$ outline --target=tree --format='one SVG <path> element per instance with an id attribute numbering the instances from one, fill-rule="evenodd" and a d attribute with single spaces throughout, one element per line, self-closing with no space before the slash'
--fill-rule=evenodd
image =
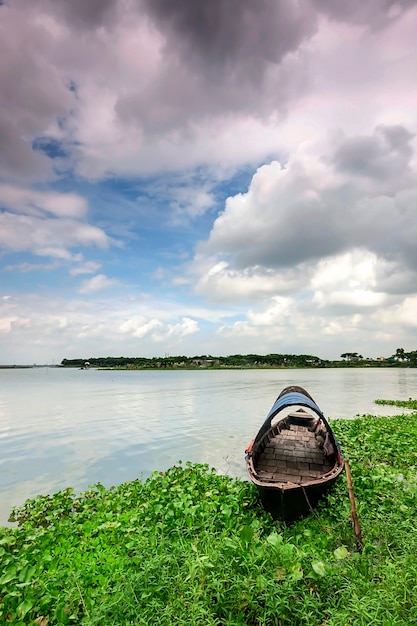
<path id="1" fill-rule="evenodd" d="M 341 354 L 341 358 L 346 359 L 349 361 L 359 359 L 357 358 L 362 358 L 361 356 L 359 357 L 357 352 L 349 352 Z"/>
<path id="2" fill-rule="evenodd" d="M 402 361 L 407 359 L 405 352 L 406 351 L 402 348 L 397 348 L 395 355 L 395 358 Z"/>

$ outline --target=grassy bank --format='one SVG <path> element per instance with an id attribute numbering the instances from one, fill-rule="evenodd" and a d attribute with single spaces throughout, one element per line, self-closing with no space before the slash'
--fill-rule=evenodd
<path id="1" fill-rule="evenodd" d="M 0 576 L 0 624 L 50 626 L 54 624 L 113 625 L 223 625 L 251 624 L 320 626 L 365 625 L 408 625 L 417 623 L 417 532 L 414 525 L 417 500 L 417 413 L 389 418 L 366 417 L 331 423 L 350 462 L 365 550 L 359 555 L 349 518 L 350 508 L 345 476 L 338 484 L 325 505 L 320 506 L 316 514 L 287 528 L 274 521 L 259 508 L 252 484 L 222 476 L 202 465 L 179 465 L 162 474 L 155 474 L 144 483 L 134 481 L 109 490 L 98 485 L 79 496 L 69 490 L 31 500 L 14 513 L 19 528 L 0 528 L 0 556 L 3 572 Z"/>

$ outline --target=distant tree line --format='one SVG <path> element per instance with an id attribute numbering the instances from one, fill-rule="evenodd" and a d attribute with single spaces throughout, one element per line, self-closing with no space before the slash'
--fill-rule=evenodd
<path id="1" fill-rule="evenodd" d="M 273 354 L 263 355 L 249 354 L 245 355 L 237 354 L 226 356 L 214 357 L 210 355 L 203 355 L 190 357 L 184 356 L 155 357 L 151 358 L 141 357 L 95 357 L 71 359 L 64 358 L 61 363 L 62 367 L 85 368 L 87 362 L 89 367 L 100 368 L 146 369 L 165 368 L 175 368 L 227 367 L 231 368 L 258 367 L 317 367 L 324 366 L 325 361 L 314 355 Z"/>
<path id="2" fill-rule="evenodd" d="M 382 357 L 376 360 L 365 358 L 357 352 L 346 352 L 340 355 L 343 361 L 334 361 L 322 359 L 314 355 L 278 354 L 273 353 L 265 355 L 251 354 L 239 354 L 224 356 L 203 355 L 190 357 L 184 356 L 172 356 L 148 358 L 144 357 L 95 357 L 71 359 L 64 358 L 61 363 L 62 367 L 80 368 L 84 369 L 87 367 L 117 369 L 148 369 L 181 368 L 187 369 L 200 368 L 272 368 L 277 367 L 281 368 L 290 367 L 362 367 L 366 366 L 391 367 L 417 367 L 417 351 L 406 352 L 403 348 L 397 348 L 396 353 L 388 357 Z"/>

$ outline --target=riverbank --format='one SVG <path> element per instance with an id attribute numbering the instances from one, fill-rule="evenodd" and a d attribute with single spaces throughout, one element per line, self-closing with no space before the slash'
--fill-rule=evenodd
<path id="1" fill-rule="evenodd" d="M 225 356 L 209 356 L 205 355 L 192 357 L 182 356 L 172 356 L 147 358 L 143 357 L 97 357 L 70 359 L 63 359 L 60 367 L 69 368 L 86 369 L 95 368 L 109 370 L 196 370 L 218 369 L 222 370 L 235 369 L 313 369 L 340 368 L 405 368 L 417 366 L 417 352 L 410 352 L 402 360 L 394 356 L 375 359 L 362 357 L 356 353 L 347 353 L 341 356 L 343 360 L 326 360 L 315 355 L 301 354 L 269 354 L 265 355 L 251 354 L 240 354 Z"/>
<path id="2" fill-rule="evenodd" d="M 350 520 L 350 507 L 345 476 L 337 485 L 325 505 L 319 507 L 316 514 L 287 527 L 275 522 L 259 508 L 252 484 L 222 476 L 203 465 L 179 465 L 163 473 L 154 473 L 144 484 L 137 480 L 107 490 L 99 485 L 78 496 L 69 489 L 29 501 L 15 513 L 19 528 L 0 528 L 0 555 L 4 570 L 0 580 L 0 620 L 15 625 L 92 624 L 179 624 L 224 625 L 246 624 L 335 626 L 377 623 L 395 625 L 417 623 L 416 550 L 415 512 L 417 503 L 417 413 L 385 418 L 367 416 L 351 420 L 336 420 L 331 423 L 350 462 L 363 537 L 364 551 L 359 554 Z"/>

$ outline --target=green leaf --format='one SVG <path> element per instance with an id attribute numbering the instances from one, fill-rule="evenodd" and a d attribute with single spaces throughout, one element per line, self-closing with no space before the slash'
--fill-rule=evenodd
<path id="1" fill-rule="evenodd" d="M 16 610 L 17 613 L 20 618 L 24 618 L 27 613 L 33 608 L 34 604 L 33 600 L 28 599 L 24 599 L 18 606 Z"/>
<path id="2" fill-rule="evenodd" d="M 19 574 L 19 581 L 23 583 L 27 583 L 32 577 L 33 573 L 34 573 L 36 568 L 33 566 L 27 566 L 23 568 L 22 569 Z"/>
<path id="3" fill-rule="evenodd" d="M 303 570 L 300 564 L 295 564 L 291 569 L 291 578 L 296 581 L 300 580 L 303 578 L 304 574 Z"/>
<path id="4" fill-rule="evenodd" d="M 322 561 L 319 561 L 312 563 L 312 567 L 315 572 L 316 573 L 320 576 L 324 577 L 326 573 L 325 570 L 325 566 L 323 562 Z"/>
<path id="5" fill-rule="evenodd" d="M 274 547 L 277 547 L 282 544 L 283 540 L 282 536 L 277 534 L 278 533 L 271 533 L 267 538 L 267 542 Z"/>
<path id="6" fill-rule="evenodd" d="M 224 545 L 234 550 L 238 548 L 238 543 L 232 539 L 228 537 L 225 537 L 224 541 Z"/>
<path id="7" fill-rule="evenodd" d="M 17 577 L 16 567 L 14 565 L 12 566 L 7 567 L 4 573 L 0 578 L 0 584 L 5 584 L 9 582 Z"/>
<path id="8" fill-rule="evenodd" d="M 334 550 L 334 555 L 336 559 L 341 560 L 345 559 L 348 555 L 349 553 L 345 546 L 341 546 Z"/>
<path id="9" fill-rule="evenodd" d="M 242 542 L 248 544 L 252 540 L 253 536 L 253 531 L 250 525 L 244 525 L 240 533 L 240 537 Z"/>

